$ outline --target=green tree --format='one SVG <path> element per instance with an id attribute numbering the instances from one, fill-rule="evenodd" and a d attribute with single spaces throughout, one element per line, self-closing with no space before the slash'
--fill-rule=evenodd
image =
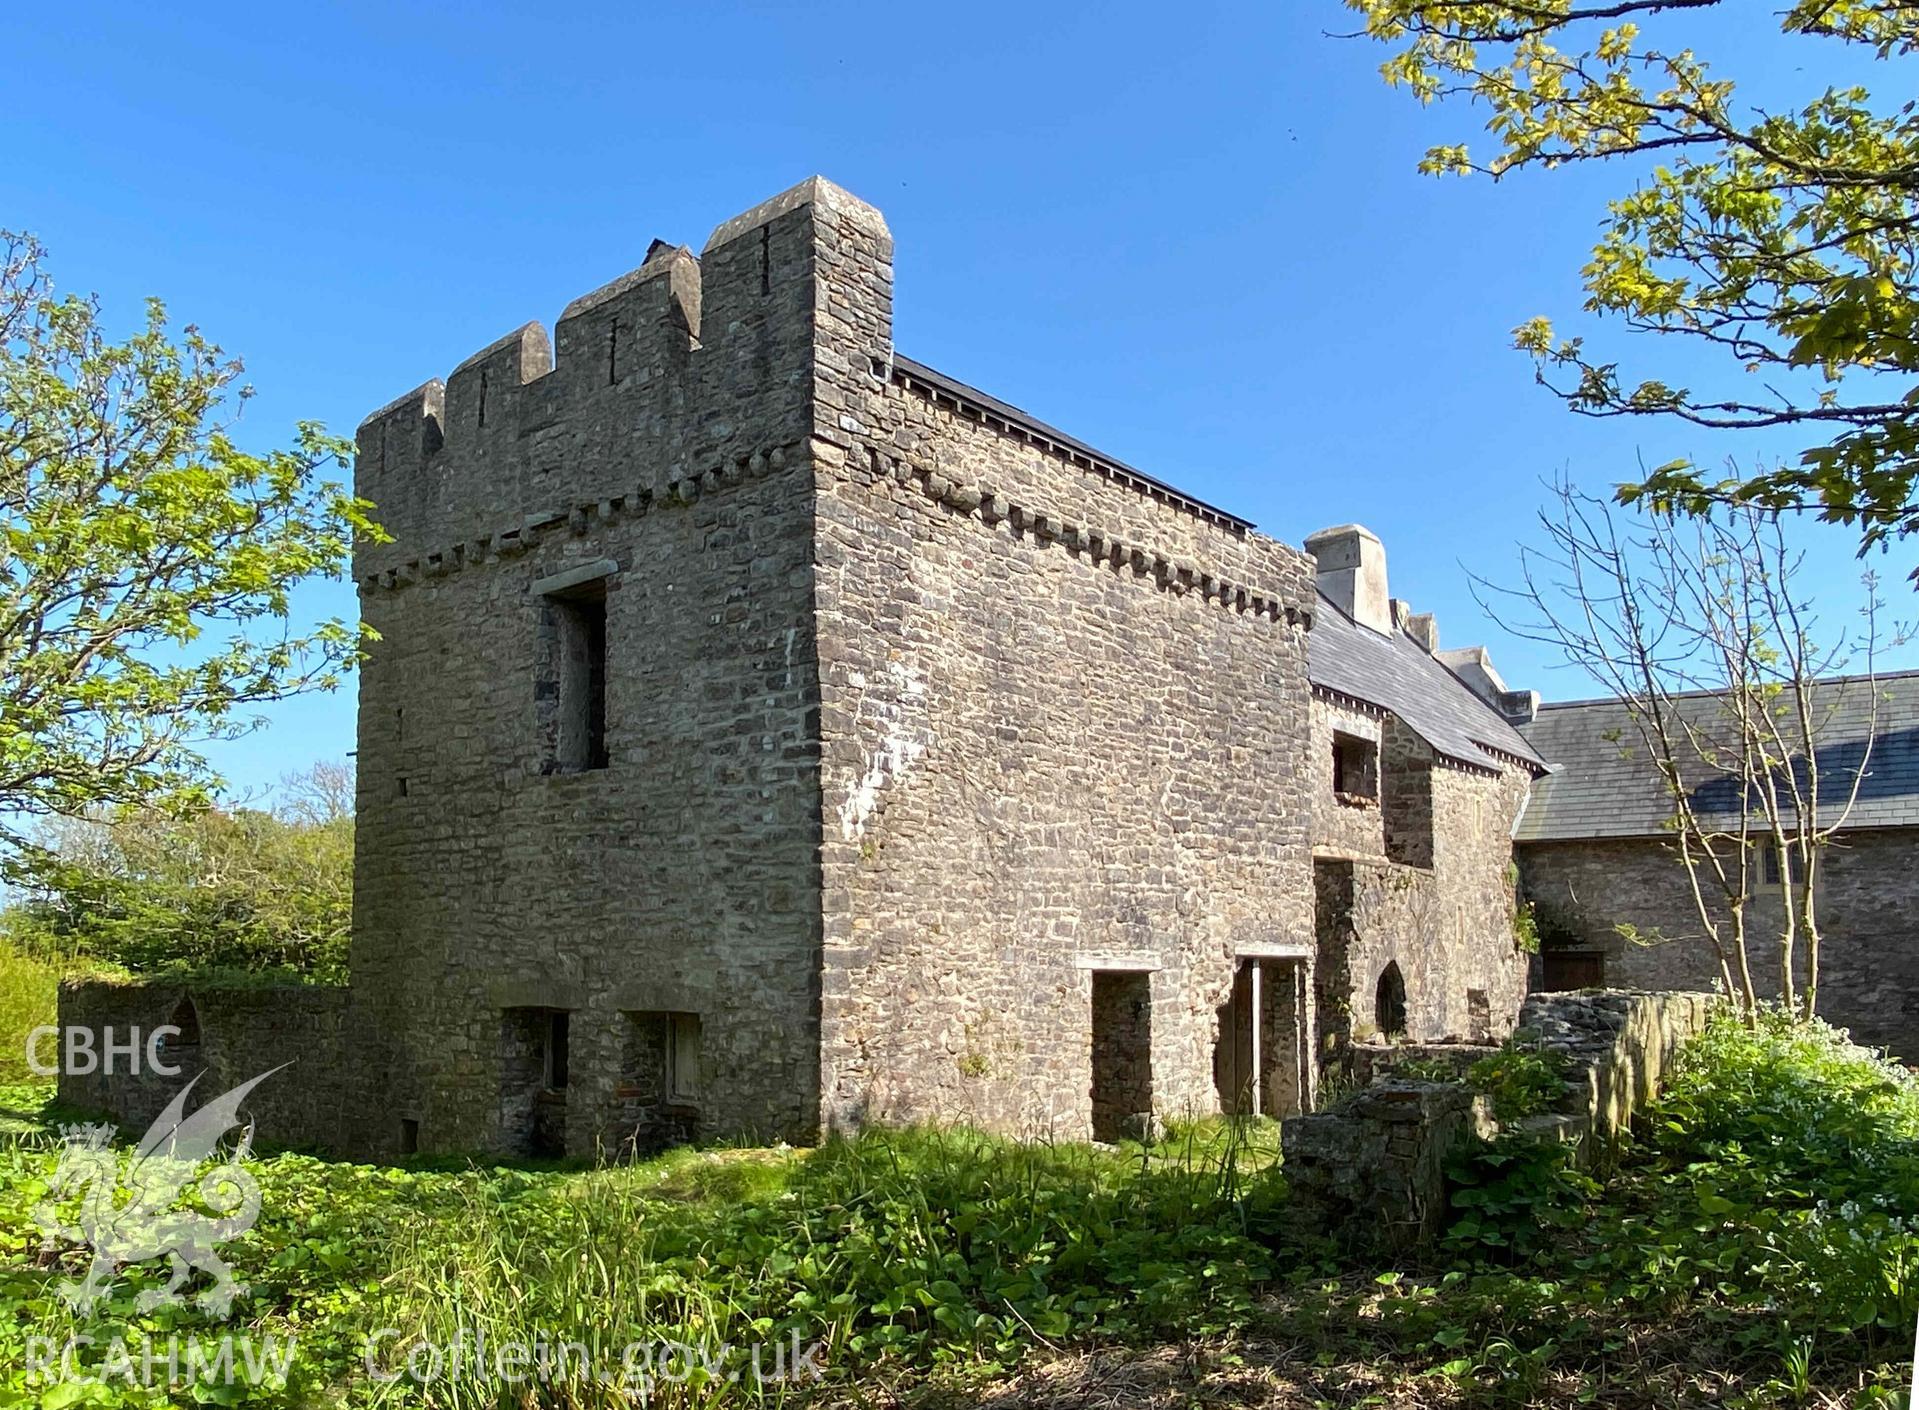
<path id="1" fill-rule="evenodd" d="M 1815 505 L 1825 518 L 1859 526 L 1866 548 L 1919 529 L 1919 379 L 1919 292 L 1915 283 L 1915 201 L 1919 196 L 1919 121 L 1902 64 L 1891 102 L 1876 105 L 1864 86 L 1827 87 L 1791 112 L 1756 111 L 1683 40 L 1687 20 L 1712 9 L 1778 25 L 1810 74 L 1841 44 L 1884 61 L 1901 61 L 1919 47 L 1919 9 L 1908 0 L 1793 0 L 1772 14 L 1715 0 L 1349 0 L 1373 37 L 1396 47 L 1382 74 L 1426 102 L 1459 95 L 1488 108 L 1489 153 L 1457 143 L 1432 147 L 1421 165 L 1426 172 L 1491 175 L 1637 157 L 1634 189 L 1614 200 L 1583 274 L 1587 312 L 1620 318 L 1632 330 L 1677 335 L 1714 354 L 1724 375 L 1707 389 L 1630 376 L 1538 317 L 1516 329 L 1516 344 L 1536 359 L 1540 379 L 1575 411 L 1592 416 L 1659 415 L 1710 428 L 1785 428 L 1806 438 L 1798 461 L 1727 479 L 1681 459 L 1662 465 L 1621 497 L 1695 513 L 1729 501 L 1773 508 Z"/>
<path id="2" fill-rule="evenodd" d="M 205 802 L 207 770 L 199 747 L 250 728 L 245 707 L 336 684 L 360 648 L 358 629 L 337 619 L 299 630 L 290 622 L 289 591 L 312 575 L 339 576 L 356 534 L 378 535 L 362 502 L 320 474 L 343 461 L 349 447 L 303 422 L 292 448 L 252 455 L 233 444 L 222 416 L 249 394 L 236 384 L 242 368 L 190 325 L 173 334 L 161 303 L 150 300 L 143 328 L 121 343 L 102 330 L 97 300 L 55 294 L 33 238 L 0 232 L 0 843 L 17 842 L 22 818 L 81 815 L 98 808 Z"/>
<path id="3" fill-rule="evenodd" d="M 46 825 L 40 838 L 19 848 L 13 874 L 19 898 L 0 915 L 0 937 L 28 958 L 103 961 L 139 974 L 211 969 L 295 974 L 322 981 L 345 982 L 350 929 L 353 847 L 350 767 L 325 763 L 285 781 L 270 806 L 209 807 L 184 815 L 125 806 L 83 819 L 58 819 Z"/>

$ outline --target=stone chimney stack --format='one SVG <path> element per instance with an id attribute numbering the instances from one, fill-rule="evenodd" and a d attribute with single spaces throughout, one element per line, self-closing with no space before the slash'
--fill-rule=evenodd
<path id="1" fill-rule="evenodd" d="M 1306 538 L 1303 548 L 1316 560 L 1318 590 L 1360 624 L 1384 635 L 1395 630 L 1388 587 L 1385 552 L 1381 541 L 1362 525 L 1350 524 L 1321 530 Z"/>
<path id="2" fill-rule="evenodd" d="M 1529 723 L 1536 717 L 1541 697 L 1537 691 L 1510 689 L 1492 664 L 1487 650 L 1483 645 L 1435 652 L 1436 658 L 1488 704 L 1514 724 Z"/>

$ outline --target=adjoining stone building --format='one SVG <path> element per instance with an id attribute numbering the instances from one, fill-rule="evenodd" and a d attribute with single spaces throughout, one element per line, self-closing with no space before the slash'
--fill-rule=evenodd
<path id="1" fill-rule="evenodd" d="M 1357 525 L 1313 534 L 1305 543 L 1319 565 L 1323 607 L 1309 636 L 1309 673 L 1313 689 L 1312 732 L 1316 941 L 1322 1050 L 1353 1040 L 1402 1035 L 1423 1041 L 1456 1035 L 1482 1041 L 1507 1033 L 1526 991 L 1528 956 L 1513 942 L 1514 886 L 1510 839 L 1515 821 L 1543 764 L 1531 746 L 1467 681 L 1459 667 L 1473 665 L 1490 674 L 1482 647 L 1442 653 L 1435 619 L 1389 597 L 1380 540 Z"/>
<path id="2" fill-rule="evenodd" d="M 1545 704 L 1520 731 L 1554 771 L 1536 787 L 1515 835 L 1524 888 L 1539 910 L 1548 945 L 1542 956 L 1544 988 L 1569 988 L 1603 984 L 1655 989 L 1718 988 L 1718 969 L 1667 824 L 1675 811 L 1622 703 L 1614 699 Z M 1919 872 L 1919 671 L 1841 678 L 1819 682 L 1811 695 L 1824 825 L 1836 822 L 1857 778 L 1858 796 L 1819 863 L 1816 898 L 1823 936 L 1818 1009 L 1831 1021 L 1909 1061 L 1919 1057 Z M 1780 907 L 1778 856 L 1761 847 L 1749 868 L 1748 930 L 1755 979 L 1763 994 L 1777 996 Z M 1728 778 L 1707 776 L 1702 767 L 1692 784 L 1694 802 L 1711 819 L 1736 827 L 1738 792 Z M 1716 728 L 1720 697 L 1695 693 L 1677 702 L 1709 738 Z"/>
<path id="3" fill-rule="evenodd" d="M 190 1017 L 209 1081 L 236 1082 L 284 1059 L 298 1064 L 278 1095 L 259 1088 L 262 1138 L 375 1154 L 479 1148 L 583 1155 L 700 1136 L 800 1140 L 873 1121 L 959 1120 L 1023 1134 L 1108 1138 L 1176 1113 L 1310 1107 L 1319 1068 L 1370 1026 L 1423 1038 L 1503 1032 L 1524 986 L 1511 928 L 1510 828 L 1538 757 L 1438 656 L 1430 622 L 1389 601 L 1379 541 L 1355 526 L 1314 536 L 1310 556 L 892 348 L 892 240 L 878 211 L 817 177 L 718 227 L 699 256 L 657 241 L 641 268 L 566 307 L 553 334 L 530 323 L 369 417 L 360 429 L 356 483 L 393 539 L 356 553 L 362 615 L 379 636 L 361 676 L 352 987 L 320 997 L 81 986 L 63 993 L 63 1022 L 98 1026 Z M 63 1092 L 134 1119 L 165 1101 L 165 1084 L 70 1078 Z"/>

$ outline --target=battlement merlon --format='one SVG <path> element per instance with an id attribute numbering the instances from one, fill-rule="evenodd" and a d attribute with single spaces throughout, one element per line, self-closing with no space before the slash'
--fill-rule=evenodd
<path id="1" fill-rule="evenodd" d="M 377 468 L 383 460 L 390 459 L 417 465 L 431 449 L 437 449 L 442 437 L 445 385 L 441 379 L 435 378 L 397 397 L 364 417 L 356 431 L 357 454 L 364 466 L 369 462 Z"/>
<path id="2" fill-rule="evenodd" d="M 701 327 L 702 277 L 699 262 L 685 246 L 672 246 L 656 240 L 640 267 L 570 302 L 563 311 L 554 331 L 560 367 L 581 369 L 584 377 L 615 385 L 638 371 L 651 377 L 684 360 L 698 341 Z"/>
<path id="3" fill-rule="evenodd" d="M 544 326 L 535 320 L 525 324 L 462 361 L 446 381 L 445 442 L 466 445 L 489 432 L 509 428 L 516 437 L 520 422 L 520 389 L 554 370 L 552 343 Z"/>
<path id="4" fill-rule="evenodd" d="M 374 518 L 393 533 L 391 525 L 409 518 L 428 459 L 442 446 L 445 421 L 445 384 L 437 377 L 404 394 L 368 415 L 357 427 L 354 494 L 375 504 Z M 363 541 L 356 545 L 356 558 L 377 556 L 378 549 Z"/>
<path id="5" fill-rule="evenodd" d="M 887 243 L 890 252 L 891 234 L 883 215 L 878 209 L 822 176 L 816 174 L 715 227 L 704 247 L 703 256 L 793 211 L 810 205 L 823 216 L 842 220 Z"/>
<path id="6" fill-rule="evenodd" d="M 862 404 L 881 395 L 892 364 L 893 240 L 885 219 L 876 208 L 822 177 L 814 176 L 714 228 L 700 257 L 706 289 L 703 389 L 709 397 L 709 414 L 716 422 L 778 426 L 800 436 L 847 440 L 849 420 L 870 424 L 872 407 Z"/>

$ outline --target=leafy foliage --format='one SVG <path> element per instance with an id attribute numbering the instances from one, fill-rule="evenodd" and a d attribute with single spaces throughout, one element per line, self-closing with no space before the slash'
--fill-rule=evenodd
<path id="1" fill-rule="evenodd" d="M 1919 529 L 1913 486 L 1919 471 L 1919 276 L 1914 235 L 1919 221 L 1919 115 L 1894 77 L 1894 103 L 1876 106 L 1864 86 L 1830 87 L 1785 112 L 1744 109 L 1734 84 L 1685 43 L 1686 13 L 1725 8 L 1722 0 L 1347 0 L 1373 37 L 1396 47 L 1381 72 L 1424 102 L 1459 95 L 1487 108 L 1490 156 L 1456 142 L 1432 147 L 1422 170 L 1503 177 L 1525 169 L 1640 157 L 1638 185 L 1615 200 L 1583 274 L 1588 312 L 1620 318 L 1628 329 L 1682 337 L 1724 357 L 1726 386 L 1694 390 L 1653 376 L 1634 379 L 1541 316 L 1516 329 L 1515 344 L 1536 360 L 1541 380 L 1578 412 L 1593 416 L 1662 415 L 1710 428 L 1794 428 L 1809 438 L 1798 463 L 1737 480 L 1714 477 L 1685 459 L 1662 465 L 1637 489 L 1657 506 L 1697 512 L 1732 499 L 1770 507 L 1816 504 L 1827 518 L 1861 526 L 1867 545 Z M 1803 70 L 1817 72 L 1831 45 L 1849 45 L 1890 61 L 1919 50 L 1919 13 L 1902 0 L 1796 0 L 1775 14 L 1782 35 L 1804 49 Z"/>
<path id="2" fill-rule="evenodd" d="M 330 982 L 345 982 L 351 910 L 353 824 L 349 809 L 350 771 L 325 765 L 300 779 L 276 808 L 212 808 L 179 817 L 153 811 L 122 810 L 108 819 L 67 824 L 54 830 L 48 842 L 23 850 L 13 870 L 22 897 L 0 914 L 0 936 L 28 956 L 92 960 L 141 974 L 195 970 L 268 972 Z"/>
<path id="3" fill-rule="evenodd" d="M 1467 1083 L 1490 1099 L 1494 1116 L 1502 1122 L 1515 1122 L 1553 1110 L 1565 1102 L 1570 1064 L 1558 1051 L 1531 1046 L 1521 1032 L 1497 1052 L 1475 1062 L 1467 1072 Z"/>
<path id="4" fill-rule="evenodd" d="M 1469 1152 L 1454 1164 L 1459 1214 L 1447 1237 L 1453 1257 L 1516 1270 L 1502 1276 L 1569 1321 L 1584 1307 L 1615 1321 L 1696 1317 L 1723 1362 L 1785 1363 L 1785 1389 L 1820 1367 L 1872 1364 L 1907 1353 L 1919 1298 L 1919 1080 L 1825 1027 L 1770 1011 L 1755 1030 L 1723 1017 L 1688 1048 L 1638 1147 L 1628 1151 L 1605 1189 L 1569 1166 L 1562 1146 L 1510 1136 Z M 1501 1279 L 1472 1278 L 1489 1297 Z"/>
<path id="5" fill-rule="evenodd" d="M 35 1028 L 55 1022 L 57 989 L 63 967 L 53 962 L 21 953 L 0 942 L 0 1083 L 28 1081 L 30 1074 L 26 1064 L 26 1038 Z"/>
<path id="6" fill-rule="evenodd" d="M 644 1164 L 579 1172 L 365 1167 L 279 1154 L 254 1163 L 267 1196 L 265 1217 L 227 1250 L 251 1286 L 248 1322 L 299 1332 L 299 1354 L 291 1381 L 233 1388 L 248 1403 L 288 1406 L 316 1393 L 345 1394 L 349 1404 L 419 1404 L 423 1388 L 406 1380 L 383 1387 L 367 1378 L 363 1338 L 379 1328 L 449 1346 L 462 1329 L 491 1339 L 572 1338 L 612 1353 L 631 1341 L 673 1341 L 704 1348 L 823 1341 L 822 1364 L 842 1377 L 933 1365 L 988 1372 L 1055 1341 L 1202 1334 L 1244 1326 L 1256 1314 L 1255 1289 L 1274 1269 L 1258 1233 L 1277 1187 L 1257 1179 L 1261 1159 L 1232 1131 L 1197 1130 L 1168 1145 L 1119 1152 L 1016 1144 L 964 1131 L 875 1133 L 808 1152 L 681 1151 Z M 47 1286 L 56 1269 L 0 1260 L 0 1301 L 27 1315 L 0 1318 L 0 1397 L 38 1394 L 23 1367 L 26 1333 L 60 1336 L 67 1325 Z M 0 1247 L 23 1248 L 53 1160 L 42 1137 L 0 1144 Z M 137 1294 L 165 1276 L 158 1267 L 132 1269 L 89 1332 L 102 1342 L 200 1325 L 198 1313 L 136 1310 Z M 499 1389 L 477 1376 L 432 1385 L 430 1404 L 494 1404 Z M 630 1404 L 583 1379 L 552 1390 L 553 1404 Z M 660 1386 L 652 1403 L 709 1403 L 715 1387 L 699 1376 L 687 1387 Z M 111 1404 L 143 1404 L 134 1391 Z"/>
<path id="7" fill-rule="evenodd" d="M 1515 947 L 1524 954 L 1535 955 L 1540 952 L 1541 940 L 1535 905 L 1522 899 L 1515 902 L 1512 925 Z"/>
<path id="8" fill-rule="evenodd" d="M 365 1334 L 393 1327 L 376 1362 L 397 1368 L 413 1339 L 574 1337 L 605 1355 L 633 1339 L 681 1341 L 703 1348 L 820 1340 L 829 1398 L 850 1402 L 1006 1369 L 1035 1353 L 1174 1340 L 1178 1368 L 1211 1360 L 1242 1393 L 1253 1376 L 1290 1377 L 1296 1392 L 1327 1400 L 1513 1407 L 1564 1402 L 1899 1405 L 1919 1302 L 1919 1083 L 1826 1029 L 1771 1017 L 1754 1032 L 1721 1020 L 1689 1048 L 1670 1088 L 1604 1185 L 1566 1166 L 1560 1147 L 1502 1141 L 1461 1168 L 1457 1218 L 1437 1265 L 1351 1265 L 1273 1234 L 1282 1193 L 1258 1126 L 1202 1125 L 1165 1144 L 1121 1150 L 1021 1145 L 962 1131 L 874 1132 L 813 1151 L 681 1151 L 637 1165 L 594 1170 L 363 1166 L 281 1153 L 252 1161 L 267 1196 L 259 1225 L 225 1248 L 250 1287 L 242 1328 L 300 1338 L 289 1375 L 175 1395 L 257 1405 L 627 1405 L 629 1390 L 572 1379 L 521 1402 L 470 1370 L 427 1385 L 368 1377 Z M 197 1311 L 138 1311 L 136 1295 L 165 1276 L 156 1265 L 130 1269 L 102 1315 L 80 1329 L 49 1292 L 62 1267 L 40 1255 L 32 1217 L 55 1159 L 38 1089 L 0 1089 L 0 1310 L 0 1405 L 50 1403 L 25 1370 L 25 1336 L 161 1337 L 210 1329 Z M 723 1383 L 699 1369 L 683 1382 L 654 1384 L 648 1404 L 703 1405 L 793 1399 L 792 1386 Z M 157 1407 L 169 1397 L 115 1381 L 83 1387 L 88 1405 Z"/>
<path id="9" fill-rule="evenodd" d="M 105 336 L 94 300 L 53 294 L 36 241 L 0 231 L 0 842 L 19 817 L 79 815 L 93 808 L 204 802 L 205 766 L 197 745 L 250 727 L 237 712 L 253 704 L 335 684 L 360 647 L 357 629 L 336 619 L 300 634 L 290 626 L 290 592 L 302 579 L 341 573 L 356 535 L 378 535 L 362 503 L 319 473 L 343 461 L 349 447 L 309 423 L 300 425 L 292 448 L 256 454 L 239 449 L 221 418 L 242 369 L 191 325 L 174 334 L 159 301 L 149 302 L 144 328 L 122 343 Z"/>

